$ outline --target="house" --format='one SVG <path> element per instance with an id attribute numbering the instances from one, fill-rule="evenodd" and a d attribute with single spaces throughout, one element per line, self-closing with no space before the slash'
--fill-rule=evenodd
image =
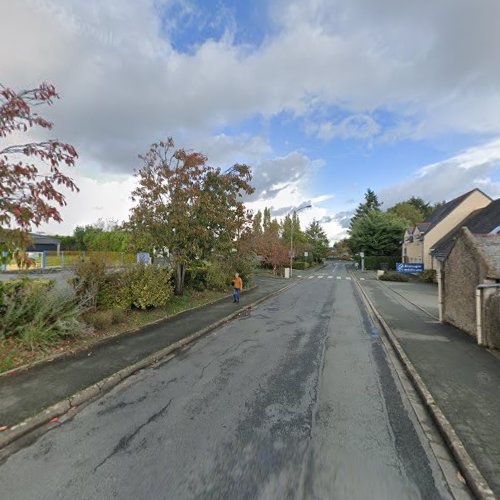
<path id="1" fill-rule="evenodd" d="M 488 205 L 471 213 L 459 226 L 454 229 L 435 244 L 433 249 L 431 249 L 431 254 L 433 258 L 441 262 L 445 260 L 451 249 L 455 240 L 460 234 L 462 227 L 467 227 L 472 234 L 500 234 L 500 198 L 493 201 Z"/>
<path id="2" fill-rule="evenodd" d="M 452 324 L 477 338 L 478 343 L 485 346 L 500 348 L 500 234 L 497 230 L 487 234 L 480 234 L 474 233 L 467 227 L 462 227 L 453 239 L 447 254 L 442 263 L 438 274 L 440 318 L 444 321 Z"/>
<path id="3" fill-rule="evenodd" d="M 486 207 L 493 200 L 479 189 L 475 189 L 466 193 L 435 209 L 432 213 L 424 222 L 416 224 L 415 228 L 407 228 L 404 235 L 402 249 L 402 258 L 403 262 L 424 263 L 424 269 L 437 269 L 437 263 L 435 258 L 431 255 L 431 251 L 441 239 L 458 227 L 461 227 L 461 223 L 476 210 Z"/>
<path id="4" fill-rule="evenodd" d="M 60 252 L 61 239 L 46 235 L 34 233 L 29 233 L 32 240 L 32 245 L 25 249 L 29 252 L 56 251 Z"/>

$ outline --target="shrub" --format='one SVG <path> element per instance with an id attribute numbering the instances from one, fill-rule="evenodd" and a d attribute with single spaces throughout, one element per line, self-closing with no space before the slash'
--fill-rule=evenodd
<path id="1" fill-rule="evenodd" d="M 125 309 L 131 309 L 133 301 L 130 284 L 131 274 L 130 270 L 123 271 L 111 272 L 106 275 L 98 291 L 96 305 L 99 309 L 110 309 L 114 308 Z"/>
<path id="2" fill-rule="evenodd" d="M 308 268 L 309 266 L 307 262 L 294 262 L 293 265 L 293 269 L 296 270 L 304 270 Z"/>
<path id="3" fill-rule="evenodd" d="M 127 318 L 127 313 L 124 309 L 114 307 L 116 308 L 111 309 L 112 316 L 112 320 L 114 324 L 119 323 L 123 323 Z"/>
<path id="4" fill-rule="evenodd" d="M 409 281 L 409 277 L 407 275 L 399 273 L 392 271 L 388 271 L 379 277 L 379 280 L 386 281 L 403 282 L 407 282 Z"/>
<path id="5" fill-rule="evenodd" d="M 98 295 L 104 284 L 107 278 L 107 269 L 105 263 L 100 260 L 90 260 L 81 262 L 75 266 L 74 270 L 75 274 L 74 278 L 69 282 L 74 286 L 78 300 L 83 304 L 90 309 L 96 309 L 98 304 Z"/>
<path id="6" fill-rule="evenodd" d="M 110 327 L 113 323 L 113 310 L 99 310 L 87 313 L 84 317 L 85 322 L 91 326 L 98 330 L 104 330 Z"/>
<path id="7" fill-rule="evenodd" d="M 206 276 L 206 285 L 208 289 L 215 290 L 224 290 L 228 288 L 228 282 L 229 278 L 228 274 L 222 267 L 217 264 L 213 264 L 208 268 Z"/>
<path id="8" fill-rule="evenodd" d="M 437 274 L 436 270 L 424 270 L 423 272 L 419 274 L 419 279 L 425 282 L 433 283 L 437 283 Z"/>
<path id="9" fill-rule="evenodd" d="M 401 256 L 365 256 L 364 260 L 365 262 L 365 270 L 378 270 L 382 269 L 389 270 L 396 270 L 396 263 L 401 261 Z M 360 269 L 361 267 L 361 260 L 359 256 L 355 256 L 355 261 L 358 262 Z"/>
<path id="10" fill-rule="evenodd" d="M 49 289 L 44 285 L 27 282 L 13 294 L 4 294 L 4 302 L 0 319 L 0 338 L 13 337 L 18 338 L 32 349 L 57 340 L 63 337 L 76 336 L 82 332 L 84 325 L 79 320 L 82 310 L 76 301 L 74 296 L 67 291 L 55 289 L 50 284 Z"/>
<path id="11" fill-rule="evenodd" d="M 130 279 L 130 288 L 133 306 L 140 309 L 146 309 L 154 307 L 160 307 L 166 305 L 171 297 L 173 296 L 174 290 L 171 284 L 171 275 L 172 271 L 165 268 L 149 265 L 147 266 L 142 264 L 136 266 L 130 270 L 129 281 Z"/>
<path id="12" fill-rule="evenodd" d="M 208 267 L 207 266 L 203 267 L 199 267 L 191 268 L 186 269 L 185 276 L 185 286 L 193 288 L 200 291 L 204 290 L 207 286 L 207 281 Z"/>

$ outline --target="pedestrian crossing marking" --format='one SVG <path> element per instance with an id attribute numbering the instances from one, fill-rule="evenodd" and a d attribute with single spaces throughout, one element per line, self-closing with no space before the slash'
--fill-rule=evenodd
<path id="1" fill-rule="evenodd" d="M 365 280 L 365 278 L 361 277 L 360 280 Z"/>
<path id="2" fill-rule="evenodd" d="M 312 279 L 316 276 L 309 276 L 309 279 Z"/>
<path id="3" fill-rule="evenodd" d="M 346 280 L 351 280 L 351 277 L 346 277 Z"/>
<path id="4" fill-rule="evenodd" d="M 317 279 L 322 279 L 323 278 L 322 274 L 321 276 L 316 276 L 319 278 Z"/>
<path id="5" fill-rule="evenodd" d="M 328 279 L 332 279 L 333 277 L 334 276 L 330 275 L 329 274 Z"/>
<path id="6" fill-rule="evenodd" d="M 341 278 L 341 276 L 337 276 L 336 279 L 340 280 Z"/>

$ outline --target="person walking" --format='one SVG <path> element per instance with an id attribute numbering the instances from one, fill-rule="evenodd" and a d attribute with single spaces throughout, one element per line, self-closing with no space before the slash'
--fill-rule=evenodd
<path id="1" fill-rule="evenodd" d="M 241 278 L 238 273 L 235 273 L 235 275 L 233 281 L 233 288 L 234 286 L 233 296 L 234 300 L 232 301 L 235 303 L 239 303 L 240 301 L 240 297 L 241 291 L 243 288 L 243 283 Z"/>

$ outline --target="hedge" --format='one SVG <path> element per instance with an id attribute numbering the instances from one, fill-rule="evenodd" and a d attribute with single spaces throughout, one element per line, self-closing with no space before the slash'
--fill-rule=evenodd
<path id="1" fill-rule="evenodd" d="M 378 270 L 382 269 L 389 270 L 396 270 L 396 262 L 401 262 L 401 256 L 365 256 L 364 261 L 366 270 Z M 361 268 L 361 258 L 356 255 L 355 260 Z"/>

